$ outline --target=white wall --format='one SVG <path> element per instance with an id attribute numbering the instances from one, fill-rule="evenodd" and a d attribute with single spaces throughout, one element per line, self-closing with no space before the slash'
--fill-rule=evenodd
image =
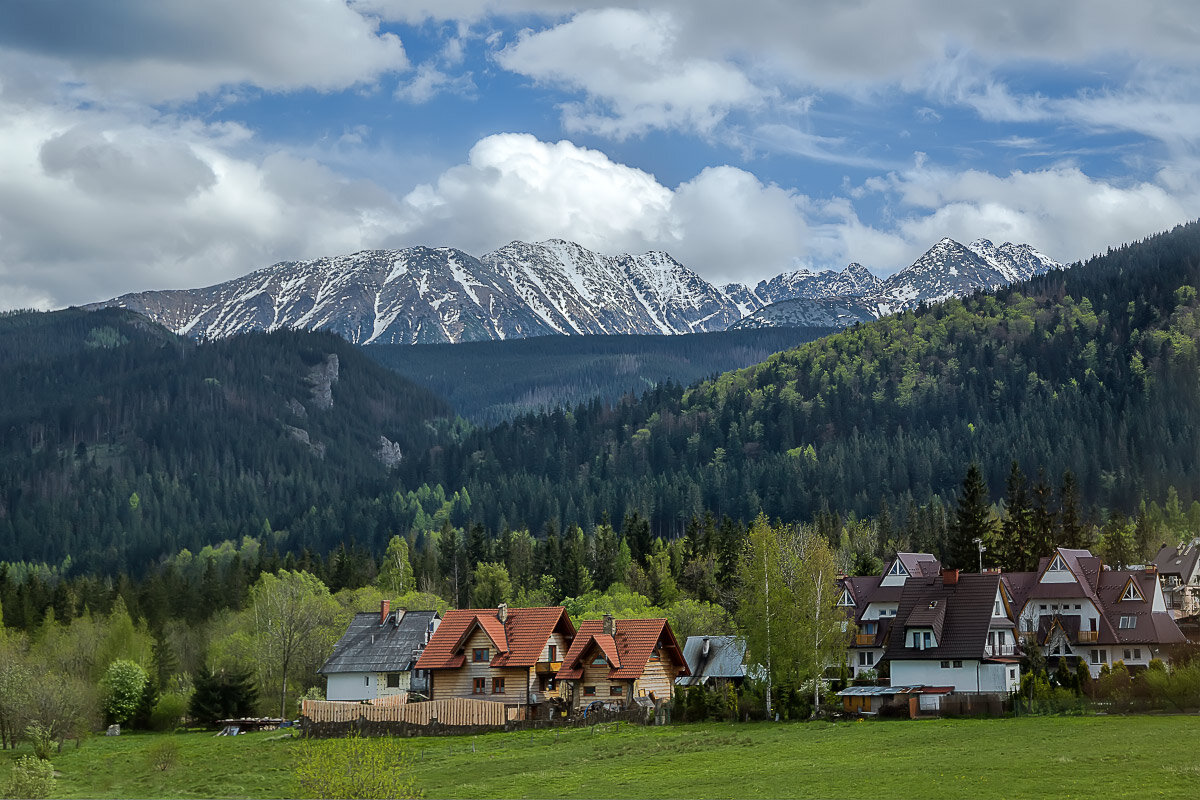
<path id="1" fill-rule="evenodd" d="M 338 673 L 325 676 L 327 680 L 326 699 L 333 701 L 357 701 L 377 698 L 378 684 L 377 676 L 373 673 Z"/>
<path id="2" fill-rule="evenodd" d="M 950 668 L 941 668 L 939 660 L 891 660 L 890 682 L 892 686 L 924 685 L 929 686 L 951 686 L 958 691 L 982 691 L 978 688 L 976 667 L 980 662 L 976 660 L 962 660 L 962 668 L 954 668 L 952 660 Z"/>

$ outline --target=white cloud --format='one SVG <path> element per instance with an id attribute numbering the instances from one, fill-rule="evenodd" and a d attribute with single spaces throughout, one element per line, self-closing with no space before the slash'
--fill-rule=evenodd
<path id="1" fill-rule="evenodd" d="M 678 42 L 676 25 L 670 15 L 619 9 L 584 11 L 562 25 L 540 32 L 524 31 L 518 41 L 497 54 L 497 61 L 505 68 L 549 85 L 583 91 L 589 99 L 582 103 L 568 103 L 563 106 L 565 126 L 572 131 L 592 131 L 619 138 L 655 129 L 682 128 L 707 133 L 733 109 L 757 106 L 771 93 L 755 87 L 740 69 L 730 63 L 691 56 Z"/>
<path id="2" fill-rule="evenodd" d="M 429 101 L 439 94 L 448 93 L 467 97 L 474 94 L 476 87 L 470 74 L 452 75 L 442 71 L 434 63 L 424 63 L 418 68 L 415 76 L 398 86 L 395 92 L 396 99 L 419 105 Z"/>
<path id="3" fill-rule="evenodd" d="M 328 91 L 374 81 L 382 74 L 408 68 L 404 48 L 396 35 L 378 32 L 378 22 L 342 2 L 323 0 L 212 0 L 205 2 L 163 2 L 159 0 L 119 0 L 105 4 L 75 0 L 47 3 L 40 0 L 14 0 L 5 4 L 6 23 L 0 27 L 0 47 L 61 61 L 84 86 L 83 92 L 110 100 L 124 98 L 151 102 L 184 99 L 230 86 L 250 85 L 277 92 L 306 88 Z"/>

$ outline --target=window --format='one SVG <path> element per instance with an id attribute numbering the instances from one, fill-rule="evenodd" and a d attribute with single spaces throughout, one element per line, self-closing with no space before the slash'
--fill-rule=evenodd
<path id="1" fill-rule="evenodd" d="M 950 667 L 950 661 L 946 660 L 944 660 L 940 662 L 940 668 L 945 669 L 951 668 Z"/>
<path id="2" fill-rule="evenodd" d="M 899 559 L 894 561 L 894 562 L 888 574 L 895 576 L 907 576 L 908 574 L 904 567 Z"/>
<path id="3" fill-rule="evenodd" d="M 369 687 L 370 685 L 370 677 L 368 676 L 364 676 L 364 685 Z"/>
<path id="4" fill-rule="evenodd" d="M 1073 609 L 1077 611 L 1082 609 L 1080 604 L 1075 604 Z"/>
<path id="5" fill-rule="evenodd" d="M 1122 601 L 1144 601 L 1139 589 L 1131 577 L 1127 583 L 1121 597 Z"/>
<path id="6" fill-rule="evenodd" d="M 1004 615 L 1001 600 L 997 599 L 994 603 L 993 612 L 993 617 L 999 617 Z"/>
<path id="7" fill-rule="evenodd" d="M 492 694 L 505 694 L 505 678 L 501 677 L 494 677 L 492 680 Z"/>
<path id="8" fill-rule="evenodd" d="M 926 649 L 932 647 L 932 631 L 923 631 L 922 634 L 922 640 L 921 649 Z"/>
<path id="9" fill-rule="evenodd" d="M 557 653 L 557 646 L 553 644 L 550 644 L 548 650 L 549 648 L 549 656 L 548 660 L 551 662 L 558 662 Z"/>
<path id="10" fill-rule="evenodd" d="M 1107 654 L 1105 650 L 1099 649 L 1094 649 L 1090 651 L 1090 660 L 1092 664 L 1102 664 L 1107 662 Z"/>
<path id="11" fill-rule="evenodd" d="M 400 673 L 387 673 L 386 680 L 387 688 L 399 688 L 400 684 Z"/>
<path id="12" fill-rule="evenodd" d="M 661 645 L 657 645 L 650 658 L 649 661 L 654 662 L 661 661 L 661 656 L 660 649 Z"/>
<path id="13" fill-rule="evenodd" d="M 1128 615 L 1121 615 L 1119 622 L 1119 629 L 1131 629 L 1136 628 L 1136 616 Z"/>
<path id="14" fill-rule="evenodd" d="M 583 696 L 596 696 L 596 688 L 593 684 L 592 686 L 583 686 Z"/>
<path id="15" fill-rule="evenodd" d="M 1141 659 L 1140 648 L 1135 648 L 1133 652 L 1133 657 L 1136 661 Z"/>
<path id="16" fill-rule="evenodd" d="M 953 664 L 954 668 L 959 669 L 963 668 L 963 664 L 962 660 L 954 660 Z"/>
<path id="17" fill-rule="evenodd" d="M 490 655 L 489 648 L 474 648 L 472 652 L 472 661 L 477 663 L 480 662 L 490 662 Z"/>
<path id="18" fill-rule="evenodd" d="M 607 666 L 608 662 L 606 658 L 602 655 L 598 656 L 593 660 L 592 665 L 597 666 Z"/>
<path id="19" fill-rule="evenodd" d="M 871 651 L 860 651 L 858 655 L 858 660 L 859 666 L 868 667 L 873 666 L 875 654 Z"/>
<path id="20" fill-rule="evenodd" d="M 1043 612 L 1047 611 L 1047 605 L 1045 604 L 1039 604 L 1039 610 Z"/>
<path id="21" fill-rule="evenodd" d="M 860 632 L 864 634 L 875 634 L 877 631 L 877 623 L 864 621 L 860 627 Z"/>
<path id="22" fill-rule="evenodd" d="M 486 678 L 481 677 L 473 678 L 473 694 L 481 694 L 485 693 L 486 687 Z"/>
<path id="23" fill-rule="evenodd" d="M 1141 660 L 1140 648 L 1135 648 L 1133 649 L 1125 649 L 1123 654 L 1125 661 L 1137 660 Z"/>
<path id="24" fill-rule="evenodd" d="M 1067 571 L 1067 567 L 1060 555 L 1056 556 L 1047 571 Z"/>
<path id="25" fill-rule="evenodd" d="M 611 685 L 610 688 L 610 696 L 623 696 L 623 687 L 618 685 Z"/>
<path id="26" fill-rule="evenodd" d="M 844 589 L 841 597 L 838 603 L 839 606 L 848 607 L 852 607 L 855 605 L 853 599 L 849 593 L 848 589 Z"/>
<path id="27" fill-rule="evenodd" d="M 1008 676 L 1010 681 L 1015 681 L 1017 677 L 1017 673 L 1016 668 L 1010 667 L 1008 671 Z"/>

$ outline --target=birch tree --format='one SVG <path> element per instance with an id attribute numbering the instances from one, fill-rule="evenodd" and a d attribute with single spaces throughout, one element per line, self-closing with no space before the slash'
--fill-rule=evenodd
<path id="1" fill-rule="evenodd" d="M 299 667 L 311 668 L 328 653 L 338 634 L 339 606 L 319 579 L 307 572 L 280 570 L 277 574 L 264 573 L 250 590 L 254 632 L 260 653 L 260 673 L 269 678 L 275 672 L 279 680 L 280 716 L 286 717 L 287 680 Z"/>

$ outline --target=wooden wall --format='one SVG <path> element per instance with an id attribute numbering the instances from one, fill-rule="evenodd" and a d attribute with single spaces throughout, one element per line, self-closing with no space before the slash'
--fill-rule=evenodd
<path id="1" fill-rule="evenodd" d="M 476 663 L 471 660 L 474 648 L 488 648 L 490 657 L 497 656 L 497 650 L 484 630 L 476 630 L 468 640 L 464 650 L 466 661 L 463 667 L 455 670 L 444 669 L 432 670 L 432 700 L 456 697 L 472 698 L 514 704 L 524 704 L 528 703 L 529 667 L 507 668 L 492 668 L 489 662 Z M 493 695 L 492 688 L 493 678 L 505 678 L 505 693 Z M 473 680 L 480 677 L 485 679 L 484 694 L 473 694 Z"/>

